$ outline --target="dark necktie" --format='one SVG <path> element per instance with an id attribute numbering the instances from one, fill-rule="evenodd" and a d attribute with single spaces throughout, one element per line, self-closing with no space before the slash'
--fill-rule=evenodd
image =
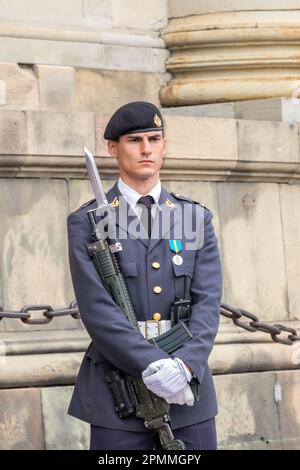
<path id="1" fill-rule="evenodd" d="M 151 205 L 155 202 L 153 197 L 149 195 L 140 198 L 140 199 L 136 202 L 142 206 L 142 211 L 140 220 L 143 225 L 148 233 L 148 237 L 150 240 L 151 236 L 152 224 L 153 220 L 151 214 Z"/>

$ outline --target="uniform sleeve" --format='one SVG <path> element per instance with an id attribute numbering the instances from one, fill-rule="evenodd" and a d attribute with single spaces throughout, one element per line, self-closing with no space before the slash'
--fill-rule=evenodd
<path id="1" fill-rule="evenodd" d="M 221 265 L 217 239 L 211 222 L 212 214 L 209 210 L 205 210 L 204 233 L 204 243 L 202 248 L 197 251 L 195 263 L 195 267 L 191 284 L 192 311 L 189 325 L 193 338 L 174 353 L 173 355 L 183 360 L 186 364 L 190 366 L 199 382 L 201 384 L 210 353 L 214 344 L 215 337 L 217 333 L 219 324 L 222 289 L 222 282 Z"/>
<path id="2" fill-rule="evenodd" d="M 75 294 L 82 320 L 97 350 L 111 363 L 128 374 L 139 377 L 142 371 L 152 362 L 169 357 L 165 352 L 145 340 L 142 334 L 132 327 L 119 307 L 113 300 L 104 287 L 87 250 L 87 244 L 91 242 L 91 232 L 88 220 L 80 213 L 73 213 L 69 215 L 67 223 L 68 227 L 69 259 L 71 275 Z"/>

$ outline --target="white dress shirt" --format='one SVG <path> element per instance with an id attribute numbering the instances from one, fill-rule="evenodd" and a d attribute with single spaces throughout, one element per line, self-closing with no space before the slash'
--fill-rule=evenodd
<path id="1" fill-rule="evenodd" d="M 155 202 L 151 208 L 151 214 L 154 220 L 154 218 L 157 210 L 161 210 L 158 204 L 161 192 L 161 183 L 159 179 L 158 183 L 146 194 L 140 194 L 132 188 L 123 182 L 124 181 L 119 177 L 118 184 L 118 188 L 120 192 L 125 198 L 128 203 L 132 209 L 137 215 L 139 220 L 142 212 L 142 207 L 137 203 L 140 197 L 148 195 L 152 196 Z"/>

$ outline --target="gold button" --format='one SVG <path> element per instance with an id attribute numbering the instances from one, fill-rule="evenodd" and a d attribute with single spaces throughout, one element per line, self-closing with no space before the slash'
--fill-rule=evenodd
<path id="1" fill-rule="evenodd" d="M 156 286 L 153 288 L 153 292 L 157 294 L 160 294 L 162 292 L 162 288 L 160 286 Z"/>
<path id="2" fill-rule="evenodd" d="M 153 314 L 153 320 L 158 321 L 160 321 L 161 317 L 161 314 L 157 312 Z"/>
<path id="3" fill-rule="evenodd" d="M 158 262 L 154 262 L 153 261 L 152 266 L 154 269 L 159 269 L 160 267 L 160 263 Z"/>

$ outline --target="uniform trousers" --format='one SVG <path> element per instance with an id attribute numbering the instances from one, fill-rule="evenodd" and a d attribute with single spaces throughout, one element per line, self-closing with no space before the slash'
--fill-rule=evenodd
<path id="1" fill-rule="evenodd" d="M 157 433 L 151 430 L 144 432 L 138 432 L 112 429 L 91 425 L 90 450 L 161 450 L 159 438 Z M 187 450 L 217 450 L 217 442 L 215 422 L 215 417 L 205 421 L 189 426 L 184 427 L 179 429 L 173 430 L 174 438 L 182 440 L 185 444 Z"/>

